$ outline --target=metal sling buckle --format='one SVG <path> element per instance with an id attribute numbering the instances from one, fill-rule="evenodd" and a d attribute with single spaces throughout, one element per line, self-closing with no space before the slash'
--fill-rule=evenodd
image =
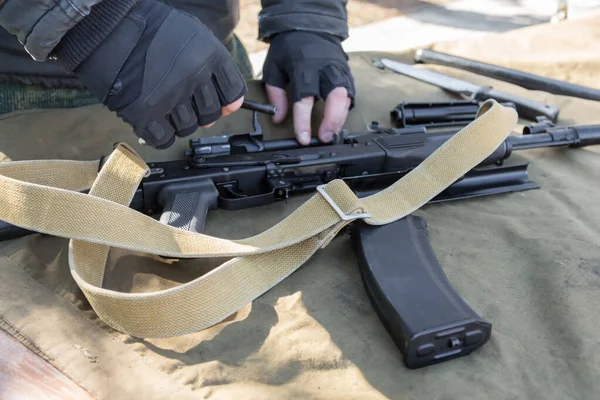
<path id="1" fill-rule="evenodd" d="M 346 221 L 350 220 L 371 218 L 371 214 L 366 212 L 359 212 L 361 211 L 355 213 L 349 214 L 344 213 L 337 205 L 331 197 L 325 192 L 324 187 L 327 185 L 319 185 L 316 189 L 321 195 L 329 204 L 339 216 L 342 220 Z"/>

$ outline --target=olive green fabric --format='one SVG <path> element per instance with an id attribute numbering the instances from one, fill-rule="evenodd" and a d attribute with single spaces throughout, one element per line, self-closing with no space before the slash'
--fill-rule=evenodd
<path id="1" fill-rule="evenodd" d="M 398 351 L 376 315 L 365 292 L 355 256 L 347 236 L 339 236 L 292 275 L 234 315 L 204 331 L 176 338 L 141 340 L 117 333 L 97 319 L 69 273 L 66 240 L 39 234 L 0 244 L 0 321 L 9 321 L 12 332 L 26 338 L 68 375 L 100 399 L 229 398 L 378 399 L 520 399 L 585 400 L 597 398 L 600 391 L 600 344 L 598 340 L 600 285 L 600 147 L 582 149 L 553 148 L 518 152 L 517 159 L 531 162 L 529 176 L 541 186 L 539 190 L 428 206 L 416 212 L 427 220 L 432 246 L 452 285 L 480 315 L 494 324 L 490 342 L 470 356 L 419 370 L 407 370 Z M 82 108 L 12 113 L 0 118 L 0 150 L 7 159 L 93 159 L 110 153 L 114 142 L 125 140 L 149 161 L 182 158 L 189 141 L 183 140 L 164 153 L 137 144 L 129 128 L 98 104 Z M 598 13 L 587 19 L 436 45 L 436 49 L 600 88 L 600 30 Z M 400 101 L 454 100 L 453 96 L 434 87 L 371 66 L 372 53 L 351 54 L 350 63 L 358 88 L 357 103 L 345 126 L 351 131 L 363 130 L 375 119 L 388 126 L 390 109 Z M 119 250 L 110 253 L 105 287 L 130 292 L 167 289 L 204 275 L 224 260 L 167 264 L 158 259 Z M 237 240 L 266 230 L 305 201 L 304 196 L 257 209 L 234 211 L 218 210 L 209 214 L 206 234 Z M 472 74 L 441 67 L 430 69 L 560 106 L 560 124 L 600 124 L 600 103 L 527 90 Z M 251 113 L 242 110 L 218 122 L 211 130 L 199 130 L 198 135 L 251 131 Z M 292 137 L 290 118 L 278 127 L 269 123 L 269 116 L 259 116 L 268 137 Z M 249 100 L 266 100 L 258 82 L 251 82 Z M 412 52 L 384 55 L 400 61 L 410 61 Z M 318 104 L 313 124 L 317 127 L 323 104 Z"/>
<path id="2" fill-rule="evenodd" d="M 0 115 L 3 114 L 17 111 L 37 109 L 72 108 L 86 106 L 98 103 L 98 99 L 85 89 L 69 88 L 49 88 L 38 85 L 27 85 L 20 83 L 16 83 L 0 82 Z M 251 64 L 246 50 L 238 37 L 235 34 L 232 39 L 225 43 L 226 48 L 228 49 L 245 79 L 252 79 L 254 76 Z"/>

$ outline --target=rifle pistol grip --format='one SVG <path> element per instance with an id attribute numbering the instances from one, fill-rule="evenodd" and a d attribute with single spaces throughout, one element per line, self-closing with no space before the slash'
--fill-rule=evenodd
<path id="1" fill-rule="evenodd" d="M 198 233 L 203 233 L 206 219 L 208 211 L 216 209 L 218 204 L 218 192 L 212 180 L 208 179 L 202 179 L 183 182 L 176 182 L 164 185 L 158 193 L 158 202 L 163 208 L 160 220 L 163 224 Z"/>

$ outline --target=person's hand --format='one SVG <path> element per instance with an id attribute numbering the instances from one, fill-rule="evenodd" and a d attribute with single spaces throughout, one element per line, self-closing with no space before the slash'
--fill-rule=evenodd
<path id="1" fill-rule="evenodd" d="M 147 144 L 159 149 L 170 147 L 175 142 L 176 136 L 183 137 L 194 133 L 199 126 L 209 127 L 221 117 L 236 111 L 241 107 L 247 88 L 243 77 L 226 48 L 198 19 L 155 0 L 141 0 L 87 58 L 78 64 L 73 72 L 79 77 L 83 84 L 111 110 L 132 126 L 135 133 Z M 68 68 L 72 48 L 88 46 L 95 39 L 93 33 L 72 30 L 58 52 L 58 57 Z M 87 20 L 88 25 L 101 22 Z"/>
<path id="2" fill-rule="evenodd" d="M 330 142 L 333 136 L 342 129 L 354 101 L 355 93 L 354 81 L 348 63 L 348 57 L 342 47 L 339 39 L 330 35 L 303 31 L 293 31 L 278 34 L 272 39 L 263 69 L 263 81 L 269 102 L 277 107 L 277 111 L 273 119 L 275 123 L 281 122 L 288 113 L 288 96 L 285 89 L 288 84 L 291 98 L 294 130 L 299 144 L 308 145 L 312 137 L 311 126 L 311 117 L 315 99 L 321 98 L 325 100 L 324 116 L 317 133 L 318 138 L 323 142 Z"/>

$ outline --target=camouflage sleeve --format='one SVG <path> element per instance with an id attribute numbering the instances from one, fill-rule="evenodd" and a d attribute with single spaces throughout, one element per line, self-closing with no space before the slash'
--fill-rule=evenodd
<path id="1" fill-rule="evenodd" d="M 16 37 L 33 59 L 43 61 L 47 59 L 66 33 L 90 14 L 93 7 L 98 11 L 103 11 L 103 14 L 109 14 L 108 23 L 118 23 L 122 18 L 136 2 L 135 0 L 110 0 L 110 8 L 103 4 L 109 0 L 0 0 L 0 26 Z M 108 10 L 97 9 L 96 5 L 102 5 Z"/>
<path id="2" fill-rule="evenodd" d="M 262 9 L 259 15 L 259 39 L 268 42 L 270 37 L 279 32 L 294 30 L 300 30 L 327 33 L 345 40 L 348 36 L 347 9 L 346 11 L 347 0 L 324 0 L 320 1 L 308 0 L 261 0 Z"/>

